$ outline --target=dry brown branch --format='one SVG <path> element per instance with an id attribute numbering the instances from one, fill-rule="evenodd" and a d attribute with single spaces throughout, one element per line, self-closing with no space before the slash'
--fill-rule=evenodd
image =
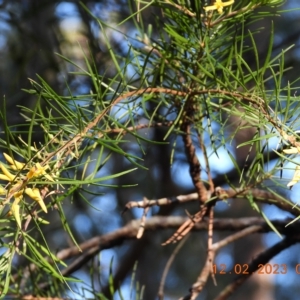
<path id="1" fill-rule="evenodd" d="M 216 287 L 217 284 L 213 270 L 214 255 L 213 244 L 213 227 L 214 211 L 213 207 L 211 207 L 209 212 L 208 229 L 208 241 L 207 256 L 207 260 L 210 265 L 210 271 L 212 279 Z"/>
<path id="2" fill-rule="evenodd" d="M 136 235 L 139 229 L 140 224 L 140 220 L 133 220 L 123 227 L 105 235 L 101 236 L 97 236 L 84 242 L 79 245 L 82 252 L 79 251 L 78 247 L 74 246 L 65 249 L 58 252 L 56 256 L 62 260 L 68 259 L 81 254 L 91 248 L 98 247 L 98 251 L 111 248 L 120 244 L 125 240 L 132 239 L 136 239 Z M 261 232 L 269 232 L 273 230 L 266 224 L 263 218 L 257 217 L 250 217 L 252 218 L 229 219 L 214 219 L 214 226 L 215 230 L 229 230 L 236 231 L 245 229 L 255 224 L 261 227 Z M 156 216 L 148 219 L 145 223 L 145 231 L 150 231 L 164 229 L 176 228 L 185 222 L 191 220 L 185 217 L 175 216 L 164 217 L 160 216 Z M 293 219 L 287 219 L 278 221 L 274 220 L 272 222 L 279 232 L 283 234 L 290 234 L 298 231 L 296 224 L 286 227 L 286 224 Z M 202 222 L 196 224 L 193 228 L 193 230 L 199 231 L 207 230 L 208 228 L 207 220 L 203 220 Z"/>
<path id="3" fill-rule="evenodd" d="M 249 265 L 247 270 L 248 274 L 244 274 L 236 277 L 236 278 L 232 283 L 225 287 L 223 291 L 214 299 L 217 300 L 224 300 L 231 296 L 235 290 L 247 280 L 254 272 L 258 270 L 260 264 L 264 265 L 269 262 L 272 258 L 285 249 L 296 243 L 300 241 L 300 237 L 297 233 L 297 235 L 293 237 L 287 237 L 273 246 L 268 249 L 264 251 L 254 259 Z"/>
<path id="4" fill-rule="evenodd" d="M 79 245 L 83 252 L 94 247 L 99 246 L 99 251 L 101 250 L 110 248 L 120 244 L 125 240 L 130 239 L 135 239 L 140 225 L 140 220 L 133 220 L 123 227 L 111 233 L 101 236 L 95 237 Z M 214 226 L 215 230 L 234 230 L 232 231 L 242 230 L 254 224 L 261 226 L 261 232 L 267 232 L 272 231 L 263 219 L 259 217 L 251 217 L 253 218 L 229 219 L 214 219 Z M 176 216 L 166 217 L 156 216 L 148 219 L 145 223 L 145 230 L 150 231 L 162 229 L 176 228 L 185 222 L 190 220 L 189 218 Z M 76 246 L 75 246 L 62 250 L 57 253 L 57 257 L 60 259 L 68 259 L 74 256 L 81 255 L 81 253 Z M 292 225 L 286 228 L 285 225 L 293 219 L 286 219 L 288 220 L 272 221 L 273 225 L 278 229 L 278 231 L 284 234 L 288 232 L 293 232 L 297 227 Z M 208 225 L 206 219 L 194 226 L 193 230 L 208 230 Z"/>
<path id="5" fill-rule="evenodd" d="M 190 217 L 187 221 L 182 224 L 179 228 L 167 241 L 162 244 L 164 246 L 171 243 L 175 243 L 179 241 L 192 230 L 195 225 L 196 224 L 202 221 L 203 217 L 206 215 L 208 208 L 207 206 L 203 205 L 200 211 L 193 216 Z"/>
<path id="6" fill-rule="evenodd" d="M 243 190 L 235 189 L 237 190 L 229 189 L 223 189 L 220 187 L 216 187 L 216 195 L 220 200 L 232 198 L 233 199 L 242 198 L 244 199 L 247 195 L 251 194 L 253 200 L 259 202 L 271 205 L 272 204 L 276 206 L 281 210 L 289 212 L 294 215 L 298 216 L 300 212 L 300 208 L 290 201 L 285 198 L 281 196 L 276 195 L 271 192 L 259 189 L 253 189 Z"/>
<path id="7" fill-rule="evenodd" d="M 229 198 L 236 199 L 242 199 L 246 197 L 244 196 L 250 193 L 255 201 L 271 205 L 272 204 L 285 211 L 292 213 L 293 215 L 297 215 L 300 213 L 300 209 L 291 202 L 282 196 L 277 196 L 271 192 L 259 189 L 253 189 L 243 190 L 235 189 L 237 190 L 229 189 L 224 189 L 218 186 L 215 191 L 216 195 L 219 199 L 217 201 L 229 199 Z M 156 206 L 160 206 L 183 203 L 194 201 L 198 199 L 198 193 L 192 193 L 185 195 L 180 195 L 175 197 L 155 199 L 151 200 L 143 201 L 131 201 L 126 204 L 123 212 L 125 212 L 129 209 L 134 208 L 142 208 Z"/>
<path id="8" fill-rule="evenodd" d="M 102 250 L 111 248 L 120 245 L 126 240 L 131 239 L 135 239 L 140 225 L 140 220 L 133 220 L 123 227 L 111 233 L 101 236 L 97 236 L 80 244 L 79 246 L 82 251 L 82 253 L 76 245 L 62 250 L 57 253 L 57 258 L 61 260 L 71 259 L 77 256 L 80 256 L 72 262 L 67 268 L 62 270 L 62 275 L 67 276 L 79 269 Z M 228 219 L 213 219 L 213 225 L 215 230 L 226 231 L 239 231 L 244 230 L 254 225 L 261 227 L 258 232 L 263 233 L 272 231 L 272 230 L 262 217 L 252 217 L 250 218 Z M 190 220 L 186 217 L 172 216 L 167 217 L 157 216 L 148 219 L 145 223 L 145 231 L 152 231 L 164 229 L 177 228 L 182 224 Z M 275 220 L 271 222 L 282 235 L 291 235 L 298 234 L 298 224 L 295 223 L 287 227 L 285 226 L 293 219 L 288 219 L 277 221 Z M 202 222 L 196 224 L 192 229 L 194 231 L 199 231 L 208 230 L 207 220 L 203 220 Z M 220 248 L 224 246 L 223 241 L 221 241 L 212 245 L 212 249 L 216 251 L 214 247 Z M 32 263 L 28 268 L 32 271 L 37 267 Z M 42 286 L 45 288 L 50 285 L 49 281 Z M 224 239 L 231 242 L 230 237 Z M 12 277 L 17 278 L 17 274 Z M 23 272 L 27 272 L 25 268 Z"/>
<path id="9" fill-rule="evenodd" d="M 219 199 L 215 201 L 219 201 L 231 198 L 234 199 L 244 199 L 249 193 L 253 198 L 253 200 L 259 202 L 271 205 L 272 204 L 283 210 L 291 213 L 296 216 L 300 213 L 300 209 L 296 206 L 296 208 L 293 203 L 281 196 L 278 196 L 268 191 L 257 189 L 240 190 L 238 189 L 235 190 L 231 189 L 222 189 L 221 187 L 217 187 L 215 191 L 216 195 Z M 131 208 L 136 207 L 143 208 L 153 206 L 169 205 L 173 204 L 177 202 L 180 203 L 192 201 L 197 200 L 199 194 L 195 193 L 185 195 L 181 195 L 177 197 L 173 198 L 163 198 L 155 200 L 140 201 L 136 202 L 132 201 L 126 204 L 124 211 Z M 171 238 L 166 241 L 163 245 L 176 242 L 178 241 L 191 230 L 196 223 L 201 221 L 206 214 L 208 209 L 208 207 L 204 205 L 200 211 L 183 223 L 180 227 Z"/>
<path id="10" fill-rule="evenodd" d="M 131 201 L 126 204 L 123 213 L 127 211 L 129 209 L 137 207 L 138 208 L 142 208 L 156 206 L 161 206 L 174 204 L 179 203 L 183 203 L 198 200 L 198 194 L 196 193 L 190 193 L 192 194 L 185 195 L 181 195 L 174 197 L 166 198 L 162 198 L 154 200 L 150 200 L 144 201 L 145 200 L 139 201 Z"/>
<path id="11" fill-rule="evenodd" d="M 189 163 L 190 171 L 191 178 L 198 194 L 199 198 L 199 199 L 203 204 L 208 199 L 207 190 L 202 181 L 201 180 L 201 166 L 198 158 L 196 152 L 196 150 L 193 144 L 191 136 L 191 129 L 189 124 L 184 124 L 181 129 L 186 133 L 183 135 L 183 139 L 185 147 L 185 151 L 188 162 Z"/>
<path id="12" fill-rule="evenodd" d="M 163 245 L 178 241 L 184 237 L 191 229 L 195 222 L 200 222 L 206 213 L 209 212 L 210 207 L 203 204 L 210 198 L 210 194 L 201 179 L 201 165 L 196 153 L 196 149 L 193 143 L 191 135 L 191 125 L 193 118 L 194 120 L 195 109 L 194 105 L 195 97 L 190 94 L 186 100 L 181 118 L 181 124 L 180 128 L 183 133 L 182 137 L 184 145 L 186 157 L 189 165 L 189 172 L 199 198 L 200 204 L 200 211 L 195 216 L 191 217 L 191 222 L 186 225 L 188 226 L 182 225 Z M 198 131 L 198 136 L 201 145 L 202 138 Z M 208 170 L 208 163 L 206 167 Z"/>
<path id="13" fill-rule="evenodd" d="M 297 216 L 298 216 L 300 210 L 297 206 L 296 208 L 293 203 L 282 197 L 275 195 L 270 192 L 258 189 L 239 190 L 227 189 L 226 190 L 219 187 L 216 188 L 216 196 L 221 200 L 232 198 L 244 198 L 249 194 L 253 197 L 254 201 L 260 202 L 268 204 L 272 204 L 285 211 L 287 211 Z M 203 205 L 201 210 L 183 224 L 181 226 L 170 239 L 161 245 L 166 245 L 170 243 L 173 243 L 178 241 L 191 230 L 196 223 L 201 221 L 208 211 L 208 206 Z"/>
<path id="14" fill-rule="evenodd" d="M 140 239 L 142 236 L 144 232 L 146 219 L 147 212 L 149 211 L 149 207 L 145 207 L 144 210 L 143 214 L 141 218 L 141 221 L 137 235 L 137 239 Z M 148 200 L 145 196 L 143 202 L 147 202 Z"/>
<path id="15" fill-rule="evenodd" d="M 185 149 L 185 152 L 189 166 L 189 171 L 194 185 L 199 197 L 199 199 L 202 204 L 206 202 L 209 198 L 206 188 L 204 184 L 201 180 L 201 165 L 196 153 L 196 150 L 192 140 L 191 133 L 191 121 L 193 117 L 194 112 L 193 103 L 194 99 L 190 96 L 186 101 L 184 111 L 183 113 L 181 129 L 184 133 L 182 137 Z M 198 135 L 199 139 L 202 138 Z"/>

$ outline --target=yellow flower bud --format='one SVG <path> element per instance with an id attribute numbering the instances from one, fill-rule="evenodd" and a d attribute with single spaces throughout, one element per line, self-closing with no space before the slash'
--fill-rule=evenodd
<path id="1" fill-rule="evenodd" d="M 17 223 L 20 228 L 21 228 L 21 224 L 20 211 L 20 205 L 17 203 L 19 203 L 19 199 L 15 199 L 15 200 L 12 205 L 10 210 L 13 216 L 14 216 Z"/>
<path id="2" fill-rule="evenodd" d="M 38 188 L 27 188 L 26 187 L 25 192 L 29 197 L 38 202 L 43 211 L 47 213 L 47 208 L 40 194 L 40 192 Z"/>
<path id="3" fill-rule="evenodd" d="M 296 166 L 296 169 L 292 179 L 287 185 L 289 187 L 291 187 L 300 181 L 300 166 Z"/>
<path id="4" fill-rule="evenodd" d="M 8 163 L 12 165 L 11 167 L 14 169 L 20 170 L 26 165 L 23 163 L 19 162 L 15 160 L 7 154 L 5 153 L 3 153 L 4 156 Z"/>
<path id="5" fill-rule="evenodd" d="M 10 178 L 9 178 L 5 175 L 4 174 L 0 174 L 0 180 L 11 181 Z"/>
<path id="6" fill-rule="evenodd" d="M 3 173 L 7 178 L 8 176 L 9 181 L 13 181 L 15 177 L 15 175 L 11 174 L 4 165 L 0 163 L 0 167 Z M 6 180 L 5 178 L 4 180 Z"/>
<path id="7" fill-rule="evenodd" d="M 300 147 L 292 147 L 289 149 L 284 149 L 283 152 L 289 154 L 295 154 L 300 153 Z"/>

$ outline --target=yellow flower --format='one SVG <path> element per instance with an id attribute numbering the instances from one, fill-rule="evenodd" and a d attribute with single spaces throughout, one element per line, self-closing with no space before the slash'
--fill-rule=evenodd
<path id="1" fill-rule="evenodd" d="M 40 192 L 38 188 L 27 188 L 26 187 L 25 192 L 29 197 L 38 202 L 38 203 L 43 210 L 43 211 L 47 213 L 47 208 L 40 194 Z"/>
<path id="2" fill-rule="evenodd" d="M 15 175 L 11 174 L 4 165 L 0 163 L 0 167 L 2 171 L 2 173 L 4 174 L 0 174 L 1 175 L 0 178 L 0 179 L 4 180 L 13 181 L 15 179 Z"/>
<path id="3" fill-rule="evenodd" d="M 43 176 L 50 181 L 55 181 L 52 177 L 45 172 L 45 171 L 49 166 L 42 167 L 40 163 L 36 163 L 28 172 L 25 178 L 22 176 L 16 176 L 9 171 L 4 165 L 0 163 L 0 171 L 3 171 L 0 174 L 0 180 L 4 180 L 15 184 L 9 189 L 9 194 L 7 196 L 8 202 L 12 195 L 14 200 L 11 206 L 9 214 L 14 216 L 17 224 L 21 228 L 20 203 L 23 199 L 24 192 L 31 198 L 39 204 L 43 211 L 47 213 L 47 208 L 45 204 L 38 188 L 30 188 L 26 187 L 29 180 L 36 177 Z M 9 164 L 9 168 L 16 171 L 24 169 L 26 166 L 26 164 L 16 161 L 6 153 L 2 153 Z M 0 186 L 0 195 L 8 193 L 7 190 Z"/>
<path id="4" fill-rule="evenodd" d="M 4 174 L 0 174 L 0 180 L 11 181 L 11 179 L 5 175 Z M 0 167 L 2 170 L 1 166 Z"/>
<path id="5" fill-rule="evenodd" d="M 30 179 L 34 177 L 37 177 L 43 174 L 45 174 L 45 169 L 47 169 L 43 167 L 38 163 L 34 166 L 33 166 L 27 174 L 27 178 Z"/>
<path id="6" fill-rule="evenodd" d="M 21 228 L 20 208 L 19 202 L 23 199 L 24 188 L 14 194 L 14 197 L 15 199 L 12 205 L 11 204 L 10 212 L 14 217 L 19 227 Z M 38 202 L 38 203 L 43 210 L 43 211 L 47 213 L 47 208 L 40 194 L 40 192 L 38 188 L 27 188 L 26 187 L 25 192 L 29 197 Z"/>
<path id="7" fill-rule="evenodd" d="M 14 160 L 14 159 L 7 154 L 5 153 L 3 153 L 4 156 L 7 161 L 10 165 L 9 167 L 14 170 L 21 170 L 25 165 L 25 164 Z M 3 174 L 0 174 L 0 180 L 14 181 L 15 177 L 15 175 L 14 175 L 8 171 L 8 169 L 2 164 L 0 164 L 0 168 L 1 168 Z"/>
<path id="8" fill-rule="evenodd" d="M 284 149 L 283 152 L 289 154 L 295 154 L 299 153 L 300 155 L 300 147 L 292 147 L 289 149 Z"/>
<path id="9" fill-rule="evenodd" d="M 12 205 L 10 210 L 13 215 L 14 216 L 17 223 L 20 228 L 21 228 L 20 210 L 20 206 L 15 200 Z"/>
<path id="10" fill-rule="evenodd" d="M 300 181 L 300 166 L 296 166 L 296 168 L 293 178 L 287 185 L 288 187 L 292 187 L 294 185 L 298 182 Z"/>
<path id="11" fill-rule="evenodd" d="M 12 205 L 10 210 L 13 215 L 14 216 L 17 223 L 20 228 L 21 228 L 20 210 L 20 207 L 19 202 L 22 200 L 23 196 L 23 190 L 20 191 L 14 194 L 15 200 Z"/>
<path id="12" fill-rule="evenodd" d="M 30 179 L 42 175 L 50 181 L 54 182 L 54 179 L 44 171 L 50 166 L 46 165 L 45 167 L 42 167 L 38 162 L 34 167 L 33 166 L 27 174 L 27 178 Z"/>
<path id="13" fill-rule="evenodd" d="M 3 153 L 4 156 L 8 163 L 12 165 L 10 167 L 14 170 L 20 170 L 26 165 L 23 163 L 19 162 L 15 160 L 7 154 L 5 153 Z"/>
<path id="14" fill-rule="evenodd" d="M 223 12 L 223 7 L 231 5 L 234 3 L 234 0 L 226 1 L 227 2 L 222 2 L 222 0 L 216 0 L 213 5 L 204 7 L 205 12 L 206 11 L 217 10 L 219 14 L 222 14 Z"/>

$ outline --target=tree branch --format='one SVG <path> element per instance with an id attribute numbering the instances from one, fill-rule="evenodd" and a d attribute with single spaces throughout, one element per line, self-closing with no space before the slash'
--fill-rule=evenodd
<path id="1" fill-rule="evenodd" d="M 258 270 L 259 265 L 263 265 L 271 260 L 272 258 L 285 249 L 296 243 L 300 241 L 300 237 L 299 234 L 293 237 L 287 237 L 270 248 L 264 251 L 259 255 L 249 264 L 248 271 L 247 269 L 248 274 L 244 274 L 237 277 L 232 283 L 225 287 L 223 291 L 214 299 L 216 300 L 223 300 L 228 299 L 229 296 L 233 294 L 233 292 L 247 280 L 254 272 Z"/>

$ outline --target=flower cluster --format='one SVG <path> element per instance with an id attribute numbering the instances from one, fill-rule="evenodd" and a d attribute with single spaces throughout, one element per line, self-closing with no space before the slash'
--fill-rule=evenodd
<path id="1" fill-rule="evenodd" d="M 3 153 L 6 160 L 9 164 L 9 168 L 5 168 L 4 164 L 0 163 L 0 167 L 2 174 L 0 172 L 0 180 L 8 181 L 12 185 L 8 191 L 2 187 L 0 189 L 0 195 L 6 195 L 6 197 L 9 192 L 13 191 L 14 200 L 11 206 L 10 211 L 14 217 L 19 227 L 21 227 L 20 208 L 20 201 L 23 200 L 25 194 L 38 203 L 43 211 L 47 214 L 47 208 L 45 204 L 38 188 L 32 187 L 27 187 L 27 183 L 32 179 L 40 176 L 44 176 L 46 178 L 50 181 L 54 181 L 52 177 L 45 172 L 47 166 L 42 168 L 41 164 L 37 163 L 32 167 L 29 170 L 24 178 L 21 177 L 20 174 L 15 175 L 11 173 L 9 169 L 20 172 L 27 169 L 26 164 L 19 162 L 15 160 L 7 154 Z"/>
<path id="2" fill-rule="evenodd" d="M 223 8 L 226 6 L 232 5 L 234 2 L 234 0 L 226 1 L 227 2 L 222 2 L 222 0 L 216 0 L 213 5 L 204 7 L 205 12 L 213 10 L 217 10 L 219 14 L 222 14 L 223 12 Z"/>

